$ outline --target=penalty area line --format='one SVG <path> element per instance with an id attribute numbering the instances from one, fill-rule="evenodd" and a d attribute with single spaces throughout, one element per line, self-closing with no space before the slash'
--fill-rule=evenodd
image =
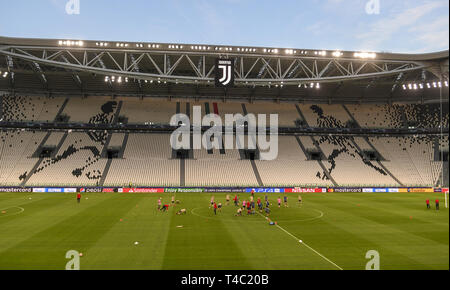
<path id="1" fill-rule="evenodd" d="M 313 252 L 328 262 L 340 270 L 343 270 L 343 268 L 342 268 L 332 261 L 320 253 L 316 250 L 311 247 L 303 241 L 300 242 L 300 239 L 295 236 L 277 224 L 276 226 L 281 230 L 290 236 Z M 265 218 L 261 213 L 257 212 L 261 217 Z"/>

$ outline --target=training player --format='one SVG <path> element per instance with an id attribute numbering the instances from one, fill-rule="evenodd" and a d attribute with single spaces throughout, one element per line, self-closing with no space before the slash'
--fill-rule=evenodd
<path id="1" fill-rule="evenodd" d="M 238 197 L 236 194 L 235 197 L 233 199 L 235 206 L 238 206 Z"/>
<path id="2" fill-rule="evenodd" d="M 251 205 L 250 201 L 247 201 L 246 208 L 247 206 L 247 214 L 251 214 Z"/>
<path id="3" fill-rule="evenodd" d="M 245 209 L 246 207 L 247 202 L 244 200 L 242 204 L 242 208 Z"/>
<path id="4" fill-rule="evenodd" d="M 269 208 L 270 207 L 270 203 L 267 199 L 266 201 L 266 208 Z"/>
<path id="5" fill-rule="evenodd" d="M 81 199 L 81 193 L 77 193 L 77 203 L 80 203 Z"/>
<path id="6" fill-rule="evenodd" d="M 218 207 L 219 212 L 221 212 L 222 207 L 222 203 L 219 202 Z"/>
<path id="7" fill-rule="evenodd" d="M 436 199 L 435 203 L 436 205 L 436 210 L 439 210 L 439 199 Z"/>
<path id="8" fill-rule="evenodd" d="M 243 209 L 239 208 L 238 207 L 237 212 L 235 215 L 236 216 L 242 216 L 242 210 Z"/>
<path id="9" fill-rule="evenodd" d="M 183 215 L 181 214 L 185 215 L 186 213 L 186 209 L 181 209 L 175 214 L 179 215 Z"/>
<path id="10" fill-rule="evenodd" d="M 301 195 L 298 195 L 298 198 L 299 206 L 302 205 L 302 199 Z"/>
<path id="11" fill-rule="evenodd" d="M 279 196 L 277 200 L 278 204 L 279 209 L 281 206 L 281 199 Z"/>
<path id="12" fill-rule="evenodd" d="M 158 210 L 161 210 L 162 202 L 161 196 L 158 200 Z"/>
<path id="13" fill-rule="evenodd" d="M 217 209 L 218 207 L 216 203 L 214 201 L 213 206 L 215 216 L 217 213 Z"/>
<path id="14" fill-rule="evenodd" d="M 175 206 L 175 196 L 172 196 L 171 200 L 172 206 Z"/>
<path id="15" fill-rule="evenodd" d="M 288 207 L 288 199 L 287 195 L 284 195 L 284 203 L 285 207 Z"/>
<path id="16" fill-rule="evenodd" d="M 230 200 L 230 196 L 228 193 L 226 196 L 226 204 L 228 207 Z"/>
<path id="17" fill-rule="evenodd" d="M 427 209 L 428 209 L 432 208 L 430 206 L 430 200 L 428 199 L 427 198 L 426 203 Z"/>
<path id="18" fill-rule="evenodd" d="M 254 199 L 253 195 L 251 196 L 250 197 L 250 206 L 252 210 L 252 212 L 255 206 Z"/>
<path id="19" fill-rule="evenodd" d="M 214 201 L 214 196 L 212 196 L 210 202 L 210 209 L 211 207 L 212 206 L 213 206 L 215 202 Z"/>
<path id="20" fill-rule="evenodd" d="M 169 205 L 166 205 L 166 204 L 162 206 L 161 211 L 165 212 L 168 211 L 169 207 Z"/>
<path id="21" fill-rule="evenodd" d="M 263 206 L 260 198 L 258 198 L 257 203 L 259 211 L 262 212 Z"/>
<path id="22" fill-rule="evenodd" d="M 270 208 L 268 207 L 265 208 L 265 213 L 267 217 L 270 215 Z"/>

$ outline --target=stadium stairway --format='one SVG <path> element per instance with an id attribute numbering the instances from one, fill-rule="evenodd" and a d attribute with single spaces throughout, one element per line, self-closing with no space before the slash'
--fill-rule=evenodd
<path id="1" fill-rule="evenodd" d="M 259 186 L 262 187 L 264 186 L 264 183 L 258 170 L 255 160 L 249 160 L 251 164 L 254 174 Z M 259 149 L 256 141 L 254 138 L 254 136 L 250 136 L 252 137 L 252 143 L 255 144 L 256 148 L 256 153 L 259 157 Z M 245 105 L 245 104 L 242 104 L 242 109 L 245 117 L 248 113 L 247 109 Z M 239 150 L 242 158 L 243 154 L 242 155 L 242 150 Z M 237 139 L 238 143 L 239 142 L 238 140 L 240 139 Z"/>
<path id="2" fill-rule="evenodd" d="M 51 156 L 52 158 L 56 157 L 58 152 L 63 145 L 65 141 L 68 136 L 68 134 L 66 131 L 63 136 L 61 138 L 56 147 Z"/>
<path id="3" fill-rule="evenodd" d="M 118 106 L 115 113 L 114 114 L 113 120 L 112 122 L 113 124 L 117 124 L 123 104 L 123 101 L 119 101 Z"/>
<path id="4" fill-rule="evenodd" d="M 65 109 L 69 101 L 69 100 L 68 96 L 64 101 L 55 117 L 54 122 L 56 122 L 61 115 Z"/>
<path id="5" fill-rule="evenodd" d="M 26 176 L 21 183 L 20 186 L 24 187 L 33 174 L 40 165 L 42 162 L 44 158 L 39 158 L 33 167 L 30 171 L 30 173 L 26 175 Z M 46 136 L 44 137 L 38 147 L 38 148 L 42 148 L 45 144 L 49 138 L 51 134 L 51 132 L 47 132 Z"/>
<path id="6" fill-rule="evenodd" d="M 45 158 L 42 158 L 36 155 L 37 153 L 47 142 L 50 137 L 50 135 L 53 133 L 49 132 L 48 132 L 41 142 L 37 148 L 39 149 L 34 153 L 36 156 L 32 156 L 38 158 L 39 157 L 32 169 L 31 169 L 29 174 L 26 175 L 24 179 L 21 183 L 20 186 L 24 187 L 29 180 L 39 167 L 44 159 Z M 67 131 L 65 133 L 61 138 L 56 147 L 53 151 L 51 155 L 51 159 L 55 157 L 62 146 L 68 135 Z"/>
<path id="7" fill-rule="evenodd" d="M 221 140 L 219 142 L 221 143 L 220 154 L 224 155 L 225 154 L 226 154 L 224 143 L 224 141 L 222 137 Z M 213 104 L 214 115 L 215 113 L 218 116 L 220 116 L 219 111 L 218 105 L 215 101 Z M 209 107 L 208 105 L 208 109 L 209 111 Z"/>
<path id="8" fill-rule="evenodd" d="M 381 160 L 376 160 L 377 164 L 398 184 L 403 187 L 405 185 L 397 178 L 393 175 L 391 171 L 386 168 L 382 163 Z M 349 109 L 343 104 L 342 106 L 351 119 L 358 128 L 362 128 L 361 127 L 358 122 L 351 113 Z M 367 143 L 378 156 L 382 156 L 381 154 L 370 141 L 368 137 L 364 137 L 364 139 Z M 356 148 L 357 148 L 360 153 L 362 153 L 361 149 L 352 137 L 351 141 Z"/>
<path id="9" fill-rule="evenodd" d="M 105 181 L 106 179 L 112 164 L 113 160 L 112 158 L 108 158 L 104 169 L 101 177 L 98 184 L 99 186 L 103 186 L 105 185 Z M 120 150 L 118 156 L 119 160 L 124 158 L 124 154 L 128 141 L 129 137 L 129 133 L 125 133 Z M 112 134 L 111 133 L 109 137 L 108 135 L 109 141 L 106 142 L 109 144 L 112 138 Z M 102 158 L 107 158 L 107 149 L 106 150 L 105 156 L 103 156 L 103 151 L 102 154 Z M 105 148 L 107 148 L 105 145 L 104 149 Z"/>
<path id="10" fill-rule="evenodd" d="M 322 168 L 323 172 L 327 177 L 333 184 L 335 187 L 339 186 L 325 166 L 321 160 L 317 160 L 318 164 Z M 309 125 L 300 107 L 296 104 L 295 106 L 300 117 L 303 121 L 305 125 L 309 127 Z M 320 147 L 320 146 L 315 139 L 311 136 L 309 136 L 317 150 L 320 152 L 323 157 L 325 155 Z M 301 141 L 298 137 L 296 137 L 299 145 L 302 149 L 305 154 L 306 155 L 308 154 L 307 153 Z"/>
<path id="11" fill-rule="evenodd" d="M 438 181 L 436 185 L 436 187 L 449 187 L 449 162 L 447 161 L 448 162 L 443 162 L 443 172 Z"/>
<path id="12" fill-rule="evenodd" d="M 104 170 L 102 171 L 102 175 L 99 181 L 99 186 L 104 186 L 105 181 L 113 160 L 113 159 L 107 157 L 109 145 L 111 141 L 113 133 L 109 133 L 107 137 L 101 153 L 101 158 L 107 158 L 109 159 L 107 161 Z M 113 120 L 112 123 L 117 125 L 121 110 L 121 109 L 123 105 L 123 101 L 119 101 L 118 106 L 114 114 Z M 123 158 L 123 153 L 125 149 L 128 132 L 124 138 L 124 142 L 122 145 L 121 150 L 119 153 L 119 158 Z M 125 142 L 125 147 L 124 145 Z"/>
<path id="13" fill-rule="evenodd" d="M 186 186 L 186 161 L 183 157 L 181 160 L 180 158 L 180 186 L 182 187 Z"/>

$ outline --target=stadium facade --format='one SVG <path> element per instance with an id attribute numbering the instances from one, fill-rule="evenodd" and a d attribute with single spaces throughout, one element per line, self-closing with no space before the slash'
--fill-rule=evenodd
<path id="1" fill-rule="evenodd" d="M 125 186 L 180 187 L 315 187 L 360 187 L 369 186 L 392 187 L 425 187 L 448 186 L 448 101 L 449 51 L 427 54 L 402 54 L 261 47 L 247 47 L 51 39 L 21 39 L 0 37 L 0 92 L 2 96 L 1 115 L 0 186 L 64 186 L 121 187 Z M 261 161 L 259 147 L 230 150 L 223 148 L 174 150 L 170 145 L 170 134 L 177 128 L 169 125 L 171 115 L 183 112 L 191 121 L 195 106 L 201 106 L 203 114 L 279 114 L 279 152 L 277 160 Z M 218 60 L 230 60 L 232 72 L 231 85 L 217 85 Z M 223 140 L 209 140 L 223 145 Z"/>

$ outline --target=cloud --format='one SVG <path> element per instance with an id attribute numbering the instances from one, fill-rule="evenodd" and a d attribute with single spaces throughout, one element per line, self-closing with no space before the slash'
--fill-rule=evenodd
<path id="1" fill-rule="evenodd" d="M 447 5 L 448 1 L 435 1 L 431 2 L 428 2 L 422 5 L 408 9 L 401 13 L 396 15 L 391 15 L 391 17 L 386 17 L 370 25 L 369 31 L 357 35 L 356 38 L 361 41 L 360 48 L 368 50 L 379 50 L 382 44 L 388 41 L 394 42 L 393 36 L 399 32 L 401 32 L 418 25 L 417 22 L 423 18 L 423 17 L 437 9 Z"/>
<path id="2" fill-rule="evenodd" d="M 448 49 L 449 41 L 449 16 L 443 16 L 431 22 L 426 24 L 419 25 L 412 27 L 409 31 L 411 34 L 416 35 L 415 40 L 422 44 L 421 48 L 416 52 L 425 52 Z"/>

